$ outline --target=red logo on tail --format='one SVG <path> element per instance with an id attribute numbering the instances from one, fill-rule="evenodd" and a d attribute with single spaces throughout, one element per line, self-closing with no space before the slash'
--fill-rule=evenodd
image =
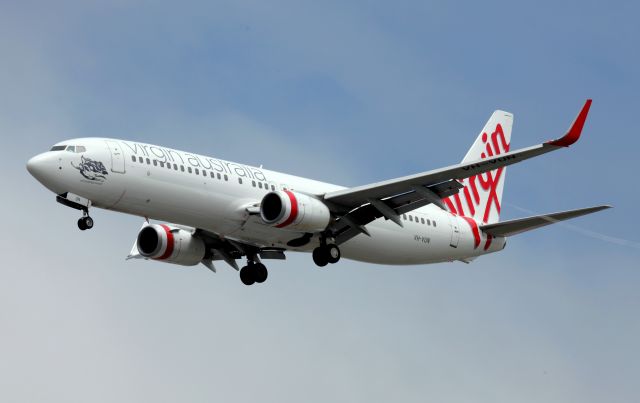
<path id="1" fill-rule="evenodd" d="M 484 209 L 482 220 L 485 224 L 488 220 L 493 205 L 498 213 L 500 213 L 501 207 L 497 191 L 504 167 L 501 167 L 493 171 L 487 172 L 483 174 L 474 175 L 460 181 L 464 186 L 462 193 L 464 197 L 464 205 L 459 193 L 451 197 L 444 198 L 443 200 L 452 214 L 462 216 L 471 226 L 474 237 L 474 248 L 478 247 L 480 243 L 480 236 L 477 225 L 473 219 L 467 217 L 472 217 L 476 215 L 476 210 L 481 208 L 481 201 L 478 189 L 478 184 L 483 191 L 488 192 L 488 196 Z M 497 124 L 495 131 L 489 136 L 486 132 L 482 134 L 482 141 L 485 145 L 485 151 L 481 153 L 481 159 L 491 158 L 509 152 L 510 146 L 507 142 L 501 125 Z M 473 225 L 470 221 L 474 221 Z M 489 246 L 491 241 L 488 241 Z"/>

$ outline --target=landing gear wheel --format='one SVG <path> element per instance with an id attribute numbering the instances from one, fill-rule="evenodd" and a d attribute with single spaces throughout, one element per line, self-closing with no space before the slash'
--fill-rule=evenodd
<path id="1" fill-rule="evenodd" d="M 256 282 L 255 277 L 255 270 L 254 265 L 248 265 L 243 267 L 240 271 L 240 278 L 243 284 L 249 286 L 255 283 Z"/>
<path id="2" fill-rule="evenodd" d="M 90 216 L 85 216 L 87 217 L 83 217 L 85 227 L 88 229 L 92 229 L 94 225 L 94 221 L 93 220 Z"/>
<path id="3" fill-rule="evenodd" d="M 268 271 L 265 265 L 261 263 L 256 263 L 254 266 L 254 272 L 255 276 L 254 278 L 256 283 L 262 283 L 267 280 L 268 275 Z"/>
<path id="4" fill-rule="evenodd" d="M 94 224 L 94 223 L 93 219 L 89 216 L 85 216 L 81 218 L 80 218 L 77 223 L 79 229 L 83 231 L 89 229 L 93 228 Z"/>
<path id="5" fill-rule="evenodd" d="M 315 248 L 312 253 L 313 260 L 316 265 L 320 267 L 322 267 L 326 266 L 329 262 L 329 255 L 327 252 L 327 247 L 325 246 L 321 246 L 316 248 Z"/>
<path id="6" fill-rule="evenodd" d="M 328 244 L 325 248 L 327 256 L 328 263 L 334 264 L 338 262 L 341 258 L 341 254 L 340 250 L 338 246 L 334 244 Z"/>

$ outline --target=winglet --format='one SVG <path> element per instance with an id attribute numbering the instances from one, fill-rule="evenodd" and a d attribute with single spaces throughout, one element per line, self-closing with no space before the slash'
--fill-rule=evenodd
<path id="1" fill-rule="evenodd" d="M 587 99 L 582 109 L 578 115 L 568 131 L 562 138 L 550 141 L 545 144 L 564 147 L 568 147 L 573 144 L 579 139 L 588 114 L 592 101 L 591 99 Z"/>

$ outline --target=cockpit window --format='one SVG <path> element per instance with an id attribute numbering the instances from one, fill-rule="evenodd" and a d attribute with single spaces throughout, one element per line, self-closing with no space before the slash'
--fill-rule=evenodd
<path id="1" fill-rule="evenodd" d="M 60 151 L 65 150 L 69 152 L 77 153 L 81 153 L 86 152 L 86 147 L 84 146 L 77 146 L 69 145 L 71 146 L 63 145 L 59 145 L 57 146 L 53 146 L 50 151 Z"/>

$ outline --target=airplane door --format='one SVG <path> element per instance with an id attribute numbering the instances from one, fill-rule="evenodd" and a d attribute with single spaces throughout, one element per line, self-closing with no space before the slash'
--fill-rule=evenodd
<path id="1" fill-rule="evenodd" d="M 119 173 L 125 173 L 125 164 L 123 152 L 118 142 L 114 141 L 106 141 L 110 151 L 111 155 L 111 160 L 112 164 L 111 168 L 112 172 Z"/>
<path id="2" fill-rule="evenodd" d="M 451 237 L 450 246 L 456 248 L 458 247 L 459 240 L 460 236 L 460 232 L 458 224 L 458 217 L 457 217 L 453 215 L 449 215 L 451 230 Z"/>

